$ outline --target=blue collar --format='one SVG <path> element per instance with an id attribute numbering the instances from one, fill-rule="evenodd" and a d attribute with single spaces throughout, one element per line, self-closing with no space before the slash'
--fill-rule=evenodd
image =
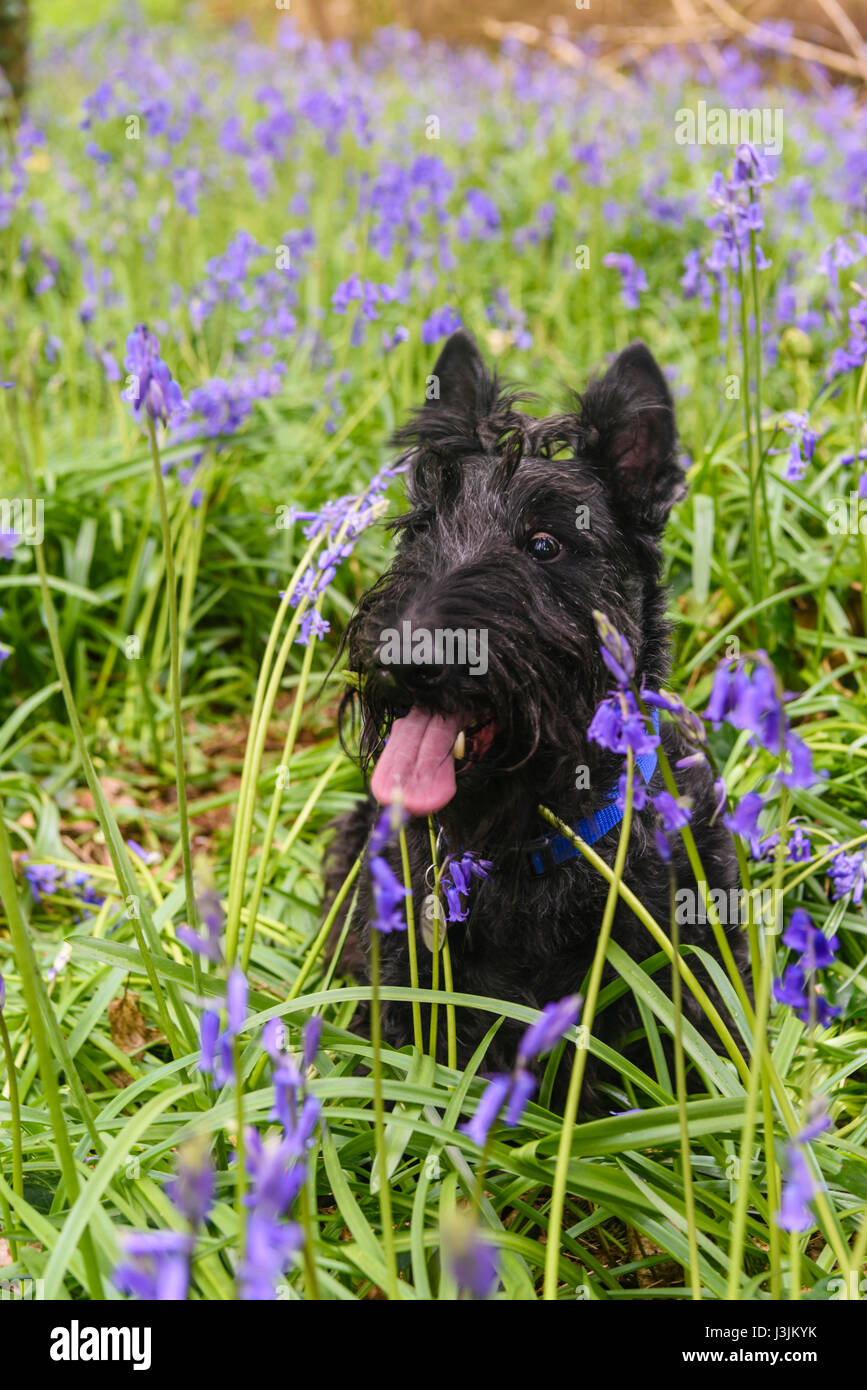
<path id="1" fill-rule="evenodd" d="M 554 832 L 550 832 L 526 844 L 523 849 L 528 870 L 539 877 L 581 852 L 569 838 Z M 616 803 L 619 791 L 616 785 L 608 793 L 602 807 L 588 818 L 584 818 L 572 827 L 574 834 L 590 847 L 621 822 L 623 813 Z M 657 754 L 655 750 L 636 758 L 636 766 L 646 784 L 650 783 L 657 766 Z M 655 735 L 659 732 L 659 710 L 654 708 L 652 712 L 652 723 Z"/>

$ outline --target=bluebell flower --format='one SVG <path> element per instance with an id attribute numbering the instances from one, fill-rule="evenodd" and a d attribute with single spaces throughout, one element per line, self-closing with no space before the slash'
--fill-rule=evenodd
<path id="1" fill-rule="evenodd" d="M 546 1005 L 539 1019 L 526 1030 L 520 1044 L 518 1054 L 519 1060 L 527 1065 L 550 1051 L 569 1029 L 577 1023 L 581 1007 L 581 995 L 573 994 Z"/>
<path id="2" fill-rule="evenodd" d="M 291 1256 L 303 1243 L 303 1233 L 297 1224 L 286 1218 L 305 1181 L 305 1167 L 298 1154 L 296 1142 L 293 1135 L 272 1136 L 264 1141 L 256 1129 L 250 1127 L 245 1133 L 245 1150 L 250 1187 L 244 1199 L 248 1209 L 246 1246 L 238 1273 L 240 1297 L 244 1300 L 265 1300 L 275 1298 L 275 1283 L 285 1271 Z"/>
<path id="3" fill-rule="evenodd" d="M 783 1179 L 780 1210 L 777 1214 L 777 1224 L 785 1231 L 799 1233 L 806 1231 L 815 1223 L 808 1204 L 816 1194 L 816 1187 L 806 1159 L 798 1147 L 794 1145 L 788 1147 Z"/>
<path id="4" fill-rule="evenodd" d="M 627 688 L 635 674 L 635 666 L 633 654 L 625 637 L 617 631 L 606 616 L 596 609 L 593 614 L 601 645 L 600 650 L 603 661 L 621 688 Z"/>
<path id="5" fill-rule="evenodd" d="M 304 1028 L 302 1036 L 303 1055 L 302 1064 L 306 1070 L 313 1065 L 320 1044 L 323 1022 L 321 1016 L 313 1015 Z"/>
<path id="6" fill-rule="evenodd" d="M 396 930 L 401 931 L 406 929 L 405 902 L 409 894 L 403 883 L 399 881 L 390 866 L 384 858 L 374 856 L 370 861 L 374 910 L 370 925 L 383 934 L 388 934 Z"/>
<path id="7" fill-rule="evenodd" d="M 473 1140 L 480 1149 L 484 1148 L 488 1136 L 510 1093 L 512 1086 L 512 1077 L 507 1074 L 498 1074 L 491 1078 L 479 1102 L 472 1118 L 462 1126 L 463 1131 Z"/>
<path id="8" fill-rule="evenodd" d="M 618 270 L 621 277 L 621 291 L 624 304 L 631 309 L 638 309 L 640 305 L 640 296 L 648 287 L 648 281 L 645 273 L 629 253 L 611 253 L 602 256 L 602 265 Z"/>
<path id="9" fill-rule="evenodd" d="M 636 757 L 652 752 L 659 744 L 659 737 L 648 729 L 648 722 L 639 710 L 631 691 L 621 692 L 604 698 L 597 707 L 588 730 L 588 738 L 611 751 L 625 755 L 631 749 Z"/>
<path id="10" fill-rule="evenodd" d="M 667 790 L 656 792 L 652 799 L 654 806 L 661 818 L 663 830 L 668 833 L 673 833 L 688 825 L 693 816 L 687 797 L 674 798 Z"/>
<path id="11" fill-rule="evenodd" d="M 122 1291 L 133 1294 L 144 1301 L 184 1301 L 187 1296 L 190 1274 L 190 1259 L 194 1244 L 192 1234 L 171 1230 L 123 1234 L 119 1239 L 126 1258 L 116 1269 L 113 1277 L 115 1285 Z"/>
<path id="12" fill-rule="evenodd" d="M 860 905 L 863 899 L 867 877 L 867 854 L 863 850 L 848 854 L 841 849 L 829 863 L 827 871 L 832 885 L 831 897 L 834 902 L 848 893 L 852 893 L 852 900 L 855 905 Z"/>
<path id="13" fill-rule="evenodd" d="M 669 841 L 665 833 L 661 827 L 657 826 L 654 832 L 655 845 L 659 858 L 665 863 L 670 863 L 672 859 L 672 849 Z"/>
<path id="14" fill-rule="evenodd" d="M 439 886 L 446 896 L 446 914 L 448 922 L 456 922 L 466 920 L 468 913 L 468 907 L 462 900 L 469 894 L 473 877 L 487 879 L 494 866 L 492 862 L 481 858 L 473 852 L 466 852 L 459 856 L 449 856 L 444 863 Z"/>
<path id="15" fill-rule="evenodd" d="M 44 896 L 50 896 L 56 893 L 63 873 L 57 866 L 46 864 L 35 864 L 31 863 L 24 866 L 24 873 L 30 885 L 34 900 L 37 904 L 41 903 Z"/>
<path id="16" fill-rule="evenodd" d="M 450 1221 L 443 1221 L 443 1242 L 447 1267 L 457 1286 L 459 1297 L 474 1300 L 484 1300 L 490 1298 L 497 1286 L 499 1275 L 499 1252 L 496 1246 L 482 1236 L 474 1219 L 465 1212 L 457 1211 Z"/>
<path id="17" fill-rule="evenodd" d="M 421 325 L 421 341 L 426 345 L 432 345 L 442 338 L 450 335 L 462 326 L 462 318 L 450 305 L 446 304 L 432 313 Z"/>
<path id="18" fill-rule="evenodd" d="M 790 828 L 786 852 L 787 859 L 791 862 L 804 862 L 810 859 L 812 855 L 812 844 L 808 833 L 801 825 L 793 824 Z"/>
<path id="19" fill-rule="evenodd" d="M 171 415 L 183 405 L 183 397 L 179 386 L 174 382 L 168 367 L 160 356 L 158 340 L 141 323 L 127 338 L 127 354 L 123 363 L 134 379 L 129 388 L 122 393 L 122 398 L 132 404 L 134 412 L 138 414 L 143 404 L 152 419 L 166 423 Z"/>
<path id="20" fill-rule="evenodd" d="M 514 1070 L 507 1074 L 496 1074 L 491 1077 L 472 1118 L 462 1126 L 462 1130 L 482 1149 L 486 1144 L 491 1128 L 505 1106 L 505 1123 L 512 1128 L 518 1125 L 527 1103 L 536 1088 L 536 1079 L 528 1069 L 530 1065 L 551 1050 L 565 1033 L 577 1020 L 580 1007 L 580 996 L 570 995 L 559 1001 L 546 1006 L 539 1020 L 526 1029 L 519 1045 Z"/>
<path id="21" fill-rule="evenodd" d="M 802 1233 L 810 1229 L 815 1222 L 808 1205 L 812 1201 L 819 1189 L 810 1169 L 803 1147 L 831 1127 L 831 1120 L 820 1104 L 814 1107 L 813 1115 L 787 1146 L 780 1209 L 777 1215 L 777 1224 L 784 1230 L 796 1233 Z"/>
<path id="22" fill-rule="evenodd" d="M 793 911 L 782 939 L 785 945 L 801 953 L 801 967 L 806 970 L 814 970 L 827 967 L 832 964 L 840 945 L 838 936 L 834 935 L 829 938 L 815 926 L 809 914 L 806 910 L 800 908 Z"/>
<path id="23" fill-rule="evenodd" d="M 220 1029 L 220 1018 L 218 1013 L 209 1009 L 203 1011 L 200 1018 L 200 1059 L 197 1068 L 206 1074 L 213 1074 L 215 1067 L 216 1050 Z"/>
<path id="24" fill-rule="evenodd" d="M 806 973 L 798 964 L 791 964 L 784 970 L 782 978 L 774 982 L 773 993 L 778 1002 L 791 1007 L 797 1011 L 809 1010 L 809 999 L 806 989 Z"/>
<path id="25" fill-rule="evenodd" d="M 14 558 L 15 552 L 22 539 L 20 534 L 14 530 L 0 531 L 0 560 L 6 561 L 10 561 Z"/>
<path id="26" fill-rule="evenodd" d="M 758 817 L 764 807 L 764 800 L 757 792 L 747 792 L 740 800 L 734 812 L 723 817 L 724 823 L 732 833 L 739 835 L 746 839 L 753 839 L 759 835 Z"/>
<path id="27" fill-rule="evenodd" d="M 830 1005 L 824 995 L 822 986 L 816 982 L 817 971 L 831 965 L 839 948 L 839 939 L 835 936 L 828 938 L 816 927 L 805 909 L 799 908 L 793 912 L 783 936 L 784 944 L 800 953 L 797 963 L 787 966 L 781 978 L 773 983 L 773 993 L 777 1001 L 792 1008 L 803 1024 L 825 1027 L 842 1012 L 839 1007 Z"/>
<path id="28" fill-rule="evenodd" d="M 208 1140 L 202 1136 L 187 1141 L 180 1146 L 174 1178 L 166 1185 L 166 1191 L 176 1209 L 183 1215 L 194 1230 L 204 1222 L 212 1206 L 215 1188 L 214 1172 L 208 1157 Z"/>
<path id="29" fill-rule="evenodd" d="M 810 427 L 808 412 L 789 411 L 784 414 L 781 422 L 784 431 L 791 439 L 788 462 L 783 474 L 788 481 L 799 481 L 803 478 L 808 464 L 812 461 L 818 439 L 817 432 Z"/>
<path id="30" fill-rule="evenodd" d="M 237 1036 L 242 1029 L 247 1016 L 248 982 L 245 974 L 240 968 L 234 967 L 229 974 L 227 982 L 226 995 L 227 1021 L 226 1030 L 231 1037 Z"/>

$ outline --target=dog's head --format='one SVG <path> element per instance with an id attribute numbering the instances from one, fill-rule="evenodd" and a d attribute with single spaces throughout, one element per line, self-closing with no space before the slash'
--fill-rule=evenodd
<path id="1" fill-rule="evenodd" d="M 611 771 L 584 737 L 596 706 L 612 682 L 600 655 L 593 610 L 603 611 L 630 643 L 639 681 L 658 682 L 666 675 L 667 633 L 659 584 L 659 539 L 672 504 L 683 492 L 672 401 L 660 369 L 644 344 L 634 342 L 564 415 L 539 420 L 519 410 L 519 395 L 504 389 L 488 370 L 472 338 L 460 330 L 449 339 L 428 379 L 426 404 L 398 434 L 396 443 L 409 452 L 408 511 L 393 524 L 398 536 L 395 562 L 359 604 L 346 632 L 350 667 L 360 675 L 363 761 L 379 760 L 370 787 L 384 803 L 400 793 L 410 814 L 440 813 L 445 821 L 473 832 L 518 814 L 519 807 L 574 786 L 576 761 L 588 765 L 591 786 Z"/>

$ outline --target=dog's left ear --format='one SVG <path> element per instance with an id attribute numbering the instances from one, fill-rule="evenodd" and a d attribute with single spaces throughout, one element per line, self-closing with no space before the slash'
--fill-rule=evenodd
<path id="1" fill-rule="evenodd" d="M 638 340 L 622 351 L 602 378 L 590 386 L 582 399 L 581 424 L 591 455 L 616 507 L 623 515 L 657 535 L 661 534 L 672 506 L 685 492 L 683 469 L 678 461 L 676 428 L 673 401 L 661 369 L 645 344 Z"/>

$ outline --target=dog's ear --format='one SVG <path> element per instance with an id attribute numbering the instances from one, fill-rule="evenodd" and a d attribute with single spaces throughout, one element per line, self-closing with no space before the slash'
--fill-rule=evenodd
<path id="1" fill-rule="evenodd" d="M 512 421 L 508 411 L 509 401 L 500 391 L 496 377 L 489 372 L 473 338 L 462 329 L 451 335 L 440 353 L 432 372 L 426 379 L 425 404 L 392 438 L 399 447 L 415 452 L 414 475 L 426 474 L 431 467 L 439 477 L 443 460 L 458 468 L 462 457 L 485 450 Z"/>
<path id="2" fill-rule="evenodd" d="M 432 412 L 441 410 L 474 424 L 490 403 L 491 377 L 473 337 L 463 329 L 458 329 L 449 338 L 441 351 L 431 374 L 427 379 L 425 407 Z"/>
<path id="3" fill-rule="evenodd" d="M 603 377 L 590 386 L 582 399 L 581 426 L 598 473 L 619 511 L 655 535 L 661 534 L 672 506 L 685 492 L 683 470 L 677 457 L 677 437 L 673 401 L 661 369 L 645 344 L 637 340 L 621 352 Z"/>

